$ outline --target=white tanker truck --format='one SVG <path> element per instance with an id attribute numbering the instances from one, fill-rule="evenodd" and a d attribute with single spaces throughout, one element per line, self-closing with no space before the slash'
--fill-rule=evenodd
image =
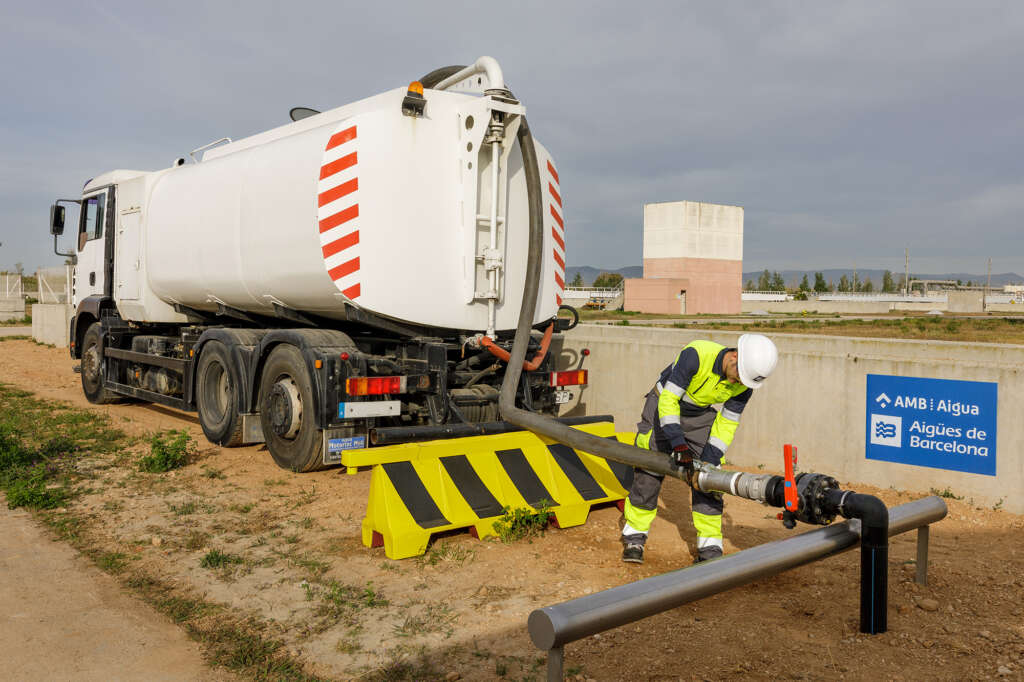
<path id="1" fill-rule="evenodd" d="M 79 360 L 83 393 L 95 404 L 130 398 L 195 411 L 208 439 L 225 446 L 264 442 L 280 467 L 307 472 L 339 461 L 342 450 L 374 445 L 511 429 L 498 415 L 498 394 L 524 294 L 530 201 L 542 201 L 544 218 L 543 270 L 533 323 L 535 328 L 516 404 L 537 413 L 553 414 L 572 386 L 586 383 L 586 371 L 555 372 L 549 346 L 553 334 L 569 328 L 576 320 L 558 317 L 565 276 L 565 240 L 558 172 L 551 156 L 525 129 L 524 108 L 507 89 L 498 62 L 485 56 L 470 66 L 438 69 L 412 84 L 325 112 L 295 108 L 289 124 L 240 140 L 222 139 L 157 172 L 114 170 L 87 181 L 80 199 L 58 200 L 51 209 L 51 234 L 63 235 L 66 202 L 80 205 L 69 352 Z M 536 158 L 533 183 L 523 160 Z M 522 141 L 527 138 L 536 155 L 523 155 Z"/>

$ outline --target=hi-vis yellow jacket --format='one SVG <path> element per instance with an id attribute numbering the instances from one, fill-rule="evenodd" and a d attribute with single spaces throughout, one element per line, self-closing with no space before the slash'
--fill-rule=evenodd
<path id="1" fill-rule="evenodd" d="M 743 410 L 753 391 L 741 383 L 727 381 L 722 365 L 725 353 L 731 349 L 710 341 L 699 340 L 686 345 L 679 354 L 675 362 L 663 371 L 657 385 L 659 393 L 657 426 L 673 450 L 686 443 L 681 421 L 684 415 L 703 412 L 714 404 L 724 403 L 714 421 L 701 460 L 719 462 L 733 440 Z M 643 439 L 638 437 L 637 444 L 644 445 Z"/>

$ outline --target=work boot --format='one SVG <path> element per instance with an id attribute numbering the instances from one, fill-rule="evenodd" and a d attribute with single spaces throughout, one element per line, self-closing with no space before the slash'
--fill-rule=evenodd
<path id="1" fill-rule="evenodd" d="M 642 564 L 644 560 L 643 558 L 644 546 L 641 544 L 630 543 L 625 545 L 622 556 L 623 562 Z"/>
<path id="2" fill-rule="evenodd" d="M 622 558 L 624 562 L 643 564 L 643 559 L 644 547 L 647 535 L 639 534 L 622 535 L 622 540 L 624 547 Z"/>
<path id="3" fill-rule="evenodd" d="M 706 561 L 719 558 L 723 556 L 722 548 L 715 546 L 709 546 L 699 550 L 697 559 L 695 563 Z"/>

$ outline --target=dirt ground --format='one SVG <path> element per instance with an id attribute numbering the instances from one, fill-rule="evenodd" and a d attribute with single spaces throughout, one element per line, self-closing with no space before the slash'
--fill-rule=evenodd
<path id="1" fill-rule="evenodd" d="M 424 558 L 390 562 L 380 549 L 364 549 L 359 538 L 371 474 L 349 476 L 338 470 L 298 475 L 277 468 L 263 446 L 221 449 L 205 441 L 195 416 L 144 404 L 93 406 L 86 403 L 66 350 L 41 347 L 25 340 L 0 344 L 0 381 L 109 416 L 115 426 L 138 436 L 165 429 L 187 429 L 200 446 L 197 462 L 157 477 L 116 462 L 97 463 L 89 493 L 75 498 L 70 510 L 90 518 L 89 535 L 97 545 L 130 555 L 134 565 L 256 619 L 313 673 L 329 678 L 382 677 L 386 679 L 544 679 L 544 659 L 529 641 L 525 622 L 532 609 L 689 565 L 694 541 L 687 489 L 678 481 L 667 482 L 648 546 L 648 562 L 638 567 L 620 562 L 619 513 L 613 506 L 595 510 L 584 526 L 547 532 L 541 539 L 513 544 L 476 540 L 463 533 L 437 539 Z M 890 550 L 890 631 L 874 637 L 858 634 L 859 556 L 853 551 L 567 646 L 566 671 L 581 680 L 696 679 L 953 679 L 1024 678 L 1024 517 L 949 498 L 950 516 L 933 527 L 928 587 L 914 584 L 915 534 L 894 537 Z M 724 517 L 727 553 L 810 529 L 784 530 L 773 511 L 744 500 L 727 499 Z M 882 490 L 844 480 L 844 487 L 878 495 L 890 506 L 926 495 L 928 491 Z M 199 563 L 213 548 L 239 559 L 218 568 L 203 568 Z"/>
<path id="2" fill-rule="evenodd" d="M 4 678 L 14 680 L 69 679 L 100 682 L 113 679 L 192 680 L 236 679 L 221 671 L 212 671 L 204 664 L 200 646 L 189 640 L 185 633 L 141 602 L 126 594 L 115 580 L 87 562 L 68 546 L 50 540 L 25 511 L 0 508 L 0 614 L 0 648 L 4 653 Z"/>

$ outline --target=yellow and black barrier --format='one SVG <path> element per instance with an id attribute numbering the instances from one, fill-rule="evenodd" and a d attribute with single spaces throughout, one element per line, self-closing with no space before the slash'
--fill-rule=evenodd
<path id="1" fill-rule="evenodd" d="M 505 509 L 550 509 L 559 528 L 584 524 L 593 505 L 621 500 L 627 497 L 633 474 L 632 467 L 573 449 L 528 431 L 395 446 L 382 456 L 386 460 L 373 465 L 367 513 L 362 525 L 363 544 L 368 547 L 384 546 L 386 555 L 393 560 L 424 554 L 432 534 L 466 527 L 479 538 L 495 535 L 494 522 L 503 516 Z M 603 422 L 573 427 L 602 437 L 617 438 L 612 422 Z M 397 446 L 404 449 L 405 459 L 395 459 Z M 632 441 L 634 434 L 622 434 L 619 439 Z"/>

